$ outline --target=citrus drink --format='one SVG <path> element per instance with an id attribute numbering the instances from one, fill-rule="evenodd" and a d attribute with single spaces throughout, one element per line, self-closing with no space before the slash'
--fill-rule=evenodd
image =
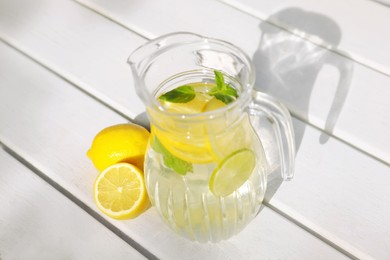
<path id="1" fill-rule="evenodd" d="M 220 74 L 215 73 L 216 77 L 215 82 L 200 82 L 190 83 L 170 89 L 157 96 L 158 102 L 162 105 L 163 113 L 156 111 L 149 111 L 151 118 L 151 136 L 145 160 L 145 174 L 147 190 L 152 203 L 157 209 L 169 226 L 179 233 L 194 240 L 201 241 L 219 241 L 228 238 L 242 230 L 258 212 L 265 190 L 265 178 L 266 162 L 262 146 L 252 127 L 247 113 L 235 113 L 234 103 L 240 92 L 232 86 L 225 84 Z"/>

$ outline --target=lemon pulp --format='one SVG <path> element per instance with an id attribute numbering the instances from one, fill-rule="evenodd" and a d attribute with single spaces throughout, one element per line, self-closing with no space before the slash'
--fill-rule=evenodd
<path id="1" fill-rule="evenodd" d="M 124 163 L 118 163 L 120 164 L 115 164 L 109 167 L 99 174 L 95 181 L 94 188 L 94 197 L 96 204 L 101 211 L 112 218 L 119 219 L 125 219 L 134 218 L 144 211 L 149 204 L 148 196 L 147 195 L 142 172 L 136 167 L 130 164 Z"/>

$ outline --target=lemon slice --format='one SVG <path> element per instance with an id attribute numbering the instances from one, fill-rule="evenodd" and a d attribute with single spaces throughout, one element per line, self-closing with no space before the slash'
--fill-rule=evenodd
<path id="1" fill-rule="evenodd" d="M 193 100 L 190 101 L 185 103 L 174 103 L 167 101 L 161 101 L 160 99 L 160 102 L 163 106 L 168 112 L 183 114 L 194 114 L 203 112 L 204 109 L 208 102 L 211 98 L 209 95 L 197 92 Z"/>
<path id="2" fill-rule="evenodd" d="M 203 122 L 192 122 L 190 123 L 173 118 L 169 116 L 156 114 L 152 110 L 150 112 L 157 126 L 151 125 L 152 132 L 154 133 L 163 145 L 170 153 L 184 161 L 191 163 L 208 163 L 214 160 L 214 155 L 210 150 L 211 148 L 208 140 L 208 136 Z M 212 97 L 204 93 L 196 92 L 196 95 L 194 99 L 186 103 L 172 103 L 165 101 L 160 101 L 167 111 L 170 112 L 184 114 L 197 114 L 203 112 L 205 107 Z"/>
<path id="3" fill-rule="evenodd" d="M 256 158 L 255 154 L 252 150 L 248 149 L 242 149 L 232 153 L 223 160 L 216 168 L 213 172 L 209 182 L 209 189 L 214 195 L 223 197 L 229 195 L 239 188 L 250 176 L 256 165 Z"/>
<path id="4" fill-rule="evenodd" d="M 214 97 L 209 101 L 208 101 L 204 108 L 202 112 L 206 112 L 215 110 L 226 106 L 226 104 Z"/>
<path id="5" fill-rule="evenodd" d="M 98 207 L 102 212 L 111 217 L 117 219 L 125 219 L 134 218 L 144 211 L 149 204 L 149 202 L 145 186 L 142 172 L 136 167 L 127 163 L 118 163 L 107 168 L 101 173 L 100 173 L 95 181 L 94 188 L 94 198 Z"/>

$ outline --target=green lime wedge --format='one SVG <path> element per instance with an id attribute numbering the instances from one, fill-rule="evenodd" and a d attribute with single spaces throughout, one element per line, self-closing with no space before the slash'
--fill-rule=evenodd
<path id="1" fill-rule="evenodd" d="M 229 195 L 239 188 L 243 184 L 247 181 L 250 176 L 256 165 L 256 158 L 255 154 L 252 150 L 248 149 L 242 149 L 232 153 L 223 160 L 214 170 L 210 179 L 209 184 L 209 189 L 214 195 L 223 197 Z"/>

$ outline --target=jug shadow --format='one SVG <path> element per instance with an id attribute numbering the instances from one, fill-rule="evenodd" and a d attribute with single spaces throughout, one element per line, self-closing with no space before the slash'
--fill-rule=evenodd
<path id="1" fill-rule="evenodd" d="M 255 89 L 273 96 L 293 110 L 295 115 L 304 120 L 309 118 L 310 99 L 318 76 L 325 65 L 335 68 L 338 73 L 338 79 L 337 86 L 328 86 L 336 90 L 324 126 L 325 131 L 320 135 L 319 143 L 324 144 L 330 139 L 328 135 L 332 133 L 348 93 L 352 76 L 353 64 L 351 60 L 333 51 L 340 43 L 342 34 L 340 28 L 335 21 L 321 14 L 307 11 L 292 7 L 280 11 L 272 15 L 266 20 L 260 23 L 261 36 L 258 47 L 253 57 L 253 61 L 256 68 L 256 80 Z M 273 196 L 282 183 L 279 170 L 271 165 L 272 172 L 269 176 L 265 200 L 269 201 Z M 306 124 L 299 120 L 293 120 L 295 135 L 296 151 L 297 155 L 305 132 Z M 321 42 L 321 46 L 311 42 Z M 278 157 L 276 153 L 270 155 Z M 281 28 L 289 28 L 287 30 Z"/>

